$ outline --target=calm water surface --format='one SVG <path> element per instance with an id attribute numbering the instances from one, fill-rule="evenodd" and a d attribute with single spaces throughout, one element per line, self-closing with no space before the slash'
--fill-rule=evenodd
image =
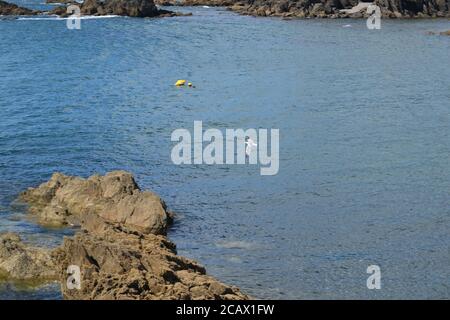
<path id="1" fill-rule="evenodd" d="M 382 30 L 368 31 L 363 20 L 317 20 L 287 21 L 239 16 L 220 9 L 182 8 L 195 16 L 160 19 L 117 18 L 82 20 L 82 30 L 68 30 L 64 20 L 48 19 L 0 20 L 0 231 L 18 231 L 28 242 L 56 246 L 70 230 L 46 230 L 27 219 L 14 201 L 20 191 L 47 180 L 54 171 L 85 176 L 121 168 L 134 172 L 141 187 L 158 192 L 179 216 L 168 236 L 177 244 L 180 254 L 199 260 L 212 275 L 258 298 L 326 298 L 450 298 L 450 88 L 449 37 L 426 35 L 426 31 L 450 30 L 449 20 L 382 21 Z M 280 170 L 277 176 L 259 176 L 259 166 L 175 166 L 170 159 L 170 133 L 177 128 L 193 128 L 193 120 L 202 120 L 205 128 L 280 128 Z M 58 286 L 53 284 L 29 292 L 8 283 L 0 285 L 0 298 L 60 298 Z M 366 289 L 366 268 L 373 263 L 382 267 L 382 290 Z M 183 77 L 193 82 L 197 89 L 175 88 L 173 82 Z M 41 7 L 38 0 L 29 0 L 19 3 Z"/>

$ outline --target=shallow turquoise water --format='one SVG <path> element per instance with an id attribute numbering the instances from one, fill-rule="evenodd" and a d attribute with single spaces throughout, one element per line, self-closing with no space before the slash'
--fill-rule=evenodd
<path id="1" fill-rule="evenodd" d="M 179 253 L 198 260 L 206 266 L 209 273 L 259 298 L 370 298 L 450 298 L 450 214 L 449 37 L 425 35 L 427 30 L 440 31 L 450 29 L 449 20 L 382 21 L 382 30 L 368 31 L 363 20 L 315 20 L 287 21 L 239 16 L 220 9 L 182 8 L 194 12 L 194 16 L 163 19 L 118 18 L 82 20 L 82 30 L 67 30 L 65 21 L 52 19 L 0 21 L 0 231 L 17 231 L 28 241 L 46 245 L 57 245 L 63 235 L 72 231 L 47 230 L 24 218 L 21 208 L 13 204 L 18 192 L 47 180 L 54 171 L 83 176 L 119 169 L 131 170 L 142 187 L 159 193 L 179 216 L 169 235 L 178 246 Z M 193 120 L 203 120 L 205 128 L 280 128 L 280 173 L 275 176 L 260 176 L 257 166 L 176 166 L 170 161 L 171 132 L 178 128 L 193 129 Z M 58 298 L 57 285 L 26 293 L 4 285 L 0 287 L 0 298 Z M 382 273 L 382 290 L 368 290 L 366 268 L 372 264 L 380 265 Z M 173 86 L 174 80 L 186 77 L 196 85 L 195 89 L 180 89 Z"/>

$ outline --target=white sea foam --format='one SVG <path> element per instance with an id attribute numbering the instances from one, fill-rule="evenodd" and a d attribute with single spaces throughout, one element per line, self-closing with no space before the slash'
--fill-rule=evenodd
<path id="1" fill-rule="evenodd" d="M 248 250 L 254 248 L 255 246 L 251 243 L 243 241 L 224 241 L 216 243 L 216 246 L 223 248 L 230 249 L 246 249 Z"/>
<path id="2" fill-rule="evenodd" d="M 21 21 L 32 20 L 49 20 L 51 21 L 56 20 L 61 21 L 63 20 L 74 19 L 70 17 L 65 17 L 63 18 L 58 16 L 52 15 L 51 16 L 39 17 L 20 17 L 15 20 L 19 20 Z M 82 20 L 99 19 L 113 18 L 117 17 L 121 17 L 122 16 L 114 15 L 106 15 L 104 16 L 82 16 L 78 19 Z"/>

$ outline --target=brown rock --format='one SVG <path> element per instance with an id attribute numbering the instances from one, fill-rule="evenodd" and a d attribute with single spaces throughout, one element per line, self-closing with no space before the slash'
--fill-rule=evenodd
<path id="1" fill-rule="evenodd" d="M 193 261 L 176 255 L 175 245 L 161 235 L 143 234 L 138 231 L 126 228 L 122 225 L 108 222 L 92 213 L 86 217 L 82 224 L 84 231 L 79 233 L 73 238 L 66 238 L 62 247 L 55 251 L 60 271 L 60 278 L 63 294 L 66 299 L 233 299 L 247 299 L 248 297 L 240 292 L 237 288 L 227 286 L 206 275 L 204 268 Z M 78 265 L 81 272 L 81 290 L 67 288 L 67 269 L 69 265 Z"/>
<path id="2" fill-rule="evenodd" d="M 161 10 L 157 8 L 153 0 L 86 0 L 81 4 L 77 3 L 73 0 L 65 0 L 61 1 L 67 5 L 72 4 L 79 6 L 81 15 L 103 16 L 106 15 L 115 15 L 135 17 L 165 17 L 187 15 L 185 14 L 178 13 L 165 10 Z M 58 15 L 62 17 L 66 17 L 70 15 L 67 11 L 66 5 L 52 9 L 49 13 Z M 60 2 L 58 0 L 47 0 L 48 3 Z"/>
<path id="3" fill-rule="evenodd" d="M 159 11 L 155 4 L 153 0 L 108 0 L 104 1 L 96 0 L 85 0 L 81 7 L 81 14 L 84 15 L 117 15 L 135 17 L 155 17 L 159 15 Z"/>
<path id="4" fill-rule="evenodd" d="M 43 184 L 36 188 L 32 188 L 21 194 L 20 198 L 29 204 L 29 212 L 35 215 L 40 223 L 46 225 L 59 225 L 76 224 L 85 215 L 89 213 L 95 213 L 109 221 L 121 223 L 138 229 L 145 233 L 164 234 L 171 220 L 170 216 L 166 210 L 166 205 L 157 195 L 149 191 L 141 192 L 132 175 L 123 171 L 115 171 L 103 176 L 95 175 L 87 179 L 67 176 L 60 173 L 55 173 L 48 182 Z"/>

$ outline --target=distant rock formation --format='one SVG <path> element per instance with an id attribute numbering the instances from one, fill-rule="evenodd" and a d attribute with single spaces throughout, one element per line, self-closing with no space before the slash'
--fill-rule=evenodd
<path id="1" fill-rule="evenodd" d="M 98 0 L 85 0 L 81 6 L 81 15 L 115 15 L 135 17 L 155 17 L 159 15 L 159 11 L 155 4 L 152 0 L 104 0 L 106 1 Z"/>
<path id="2" fill-rule="evenodd" d="M 8 3 L 0 0 L 0 15 L 9 16 L 31 15 L 44 14 L 53 14 L 62 17 L 67 17 L 72 14 L 67 12 L 67 5 L 73 4 L 79 6 L 81 15 L 99 16 L 110 15 L 137 17 L 164 17 L 185 15 L 189 15 L 160 9 L 156 6 L 153 0 L 86 0 L 82 3 L 78 3 L 73 0 L 47 0 L 51 3 L 64 3 L 64 6 L 59 6 L 47 12 L 32 10 L 26 8 L 18 7 L 17 5 Z"/>
<path id="3" fill-rule="evenodd" d="M 7 16 L 24 16 L 35 15 L 39 13 L 39 11 L 37 11 L 17 6 L 17 5 L 13 4 L 3 1 L 0 0 L 0 15 Z"/>
<path id="4" fill-rule="evenodd" d="M 52 249 L 32 247 L 23 243 L 17 235 L 11 234 L 0 235 L 0 277 L 15 280 L 34 280 L 59 279 L 64 299 L 204 299 L 241 300 L 250 298 L 235 287 L 226 285 L 207 275 L 204 268 L 195 261 L 181 257 L 176 254 L 176 246 L 166 238 L 165 234 L 172 218 L 163 201 L 154 193 L 140 190 L 131 174 L 123 171 L 117 171 L 101 176 L 96 175 L 86 179 L 72 177 L 57 173 L 47 182 L 36 188 L 30 188 L 19 197 L 29 204 L 29 213 L 41 223 L 54 225 L 77 224 L 82 228 L 74 237 L 65 237 L 62 246 Z M 80 271 L 80 288 L 69 288 L 67 283 L 69 266 L 77 266 Z"/>

